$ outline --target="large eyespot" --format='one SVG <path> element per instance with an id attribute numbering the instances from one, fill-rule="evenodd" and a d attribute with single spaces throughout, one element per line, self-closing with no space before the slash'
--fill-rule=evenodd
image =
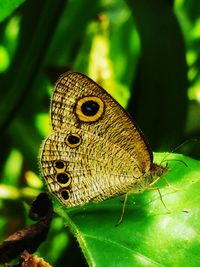
<path id="1" fill-rule="evenodd" d="M 99 110 L 99 105 L 96 101 L 90 100 L 82 104 L 81 109 L 82 113 L 86 116 L 92 116 L 96 115 L 96 114 Z"/>
<path id="2" fill-rule="evenodd" d="M 68 200 L 69 198 L 69 191 L 67 189 L 63 189 L 61 192 L 61 196 L 64 200 Z"/>
<path id="3" fill-rule="evenodd" d="M 56 179 L 58 183 L 63 184 L 65 184 L 65 186 L 69 185 L 71 181 L 71 179 L 68 173 L 62 172 L 60 174 L 59 172 L 56 176 Z"/>
<path id="4" fill-rule="evenodd" d="M 75 110 L 76 114 L 79 119 L 80 120 L 84 122 L 94 122 L 98 120 L 102 115 L 104 111 L 104 103 L 99 97 L 91 96 L 87 96 L 89 97 L 84 97 L 77 102 Z"/>
<path id="5" fill-rule="evenodd" d="M 69 134 L 65 139 L 66 144 L 70 147 L 73 148 L 74 148 L 80 145 L 81 143 L 81 139 L 79 135 L 77 134 Z"/>

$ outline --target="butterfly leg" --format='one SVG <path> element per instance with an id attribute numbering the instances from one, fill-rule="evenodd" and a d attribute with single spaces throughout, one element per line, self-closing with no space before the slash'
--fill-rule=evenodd
<path id="1" fill-rule="evenodd" d="M 127 201 L 128 193 L 126 193 L 125 196 L 123 203 L 121 215 L 116 225 L 115 224 L 116 227 L 120 225 L 122 222 L 125 210 L 125 206 Z"/>
<path id="2" fill-rule="evenodd" d="M 162 195 L 159 188 L 157 187 L 150 187 L 152 188 L 148 188 L 148 190 L 157 190 L 159 194 L 160 199 L 163 205 L 168 212 L 171 213 L 170 208 L 169 210 L 165 203 L 163 199 Z"/>
<path id="3" fill-rule="evenodd" d="M 175 187 L 170 184 L 164 176 L 163 178 L 164 180 L 167 185 L 172 191 L 176 192 L 180 190 L 180 188 Z"/>

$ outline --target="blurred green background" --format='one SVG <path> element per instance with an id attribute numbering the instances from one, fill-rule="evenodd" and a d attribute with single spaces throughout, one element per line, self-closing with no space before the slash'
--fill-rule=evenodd
<path id="1" fill-rule="evenodd" d="M 200 130 L 200 2 L 196 0 L 187 1 L 181 0 L 174 1 L 170 0 L 95 0 L 73 0 L 69 1 L 59 0 L 55 1 L 51 0 L 38 1 L 32 0 L 0 0 L 0 136 L 1 140 L 0 169 L 0 241 L 4 240 L 7 236 L 24 226 L 27 222 L 28 203 L 42 190 L 46 190 L 39 175 L 38 161 L 40 145 L 50 131 L 49 112 L 51 93 L 55 82 L 59 75 L 70 69 L 81 72 L 89 76 L 102 86 L 131 113 L 149 141 L 153 151 L 170 151 L 186 140 L 199 138 Z M 54 217 L 47 244 L 41 245 L 39 253 L 54 266 L 63 266 L 63 262 L 68 259 L 69 266 L 83 266 L 85 262 L 76 242 L 68 232 L 60 218 Z M 190 142 L 184 145 L 178 152 L 200 159 L 200 142 Z"/>

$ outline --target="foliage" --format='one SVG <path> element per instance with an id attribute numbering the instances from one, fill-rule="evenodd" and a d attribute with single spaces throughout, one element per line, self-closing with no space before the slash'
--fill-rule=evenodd
<path id="1" fill-rule="evenodd" d="M 162 196 L 162 202 L 160 198 L 157 190 L 149 190 L 142 194 L 130 194 L 127 202 L 124 217 L 122 222 L 118 227 L 116 224 L 122 210 L 122 204 L 124 196 L 105 201 L 98 204 L 89 204 L 77 209 L 72 209 L 68 212 L 64 209 L 59 208 L 58 213 L 65 218 L 67 224 L 75 235 L 79 242 L 84 254 L 91 266 L 177 266 L 198 266 L 199 262 L 200 242 L 198 230 L 199 224 L 198 219 L 200 215 L 199 205 L 200 197 L 198 193 L 200 189 L 199 177 L 200 173 L 200 166 L 199 162 L 180 155 L 170 154 L 167 159 L 175 160 L 179 160 L 170 162 L 169 170 L 164 177 L 167 181 L 172 181 L 174 188 L 165 185 L 165 180 L 161 179 L 159 185 Z M 156 160 L 161 161 L 165 155 L 161 153 L 156 155 Z M 193 198 L 189 197 L 193 194 Z"/>
<path id="2" fill-rule="evenodd" d="M 73 0 L 67 1 L 59 0 L 55 1 L 51 0 L 38 1 L 0 0 L 0 124 L 1 151 L 0 164 L 1 177 L 0 184 L 0 223 L 1 229 L 0 238 L 2 242 L 7 236 L 28 223 L 27 218 L 28 205 L 41 190 L 46 190 L 39 177 L 38 164 L 38 156 L 41 143 L 49 132 L 49 103 L 54 79 L 66 70 L 71 69 L 85 73 L 102 85 L 132 114 L 148 138 L 153 150 L 162 151 L 169 151 L 185 140 L 199 137 L 200 129 L 200 107 L 199 103 L 200 81 L 199 69 L 200 55 L 199 45 L 200 39 L 200 6 L 199 1 L 176 0 L 175 2 L 166 0 L 117 1 L 109 0 L 89 1 Z M 177 170 L 172 170 L 167 178 L 169 182 L 180 187 L 180 191 L 165 195 L 170 189 L 166 186 L 162 192 L 163 197 L 173 214 L 167 214 L 159 199 L 155 198 L 156 192 L 149 192 L 129 198 L 123 223 L 117 229 L 114 225 L 120 213 L 121 205 L 118 198 L 106 201 L 100 204 L 94 204 L 78 209 L 54 217 L 47 242 L 40 246 L 39 254 L 54 266 L 63 266 L 67 258 L 67 264 L 73 266 L 85 263 L 74 238 L 63 225 L 68 222 L 73 233 L 81 232 L 78 238 L 80 243 L 83 236 L 88 238 L 83 251 L 91 265 L 94 260 L 99 263 L 100 257 L 106 252 L 109 257 L 119 253 L 119 246 L 113 243 L 111 247 L 103 243 L 103 232 L 109 229 L 125 242 L 136 231 L 132 244 L 136 249 L 129 251 L 128 261 L 133 259 L 136 266 L 157 266 L 162 265 L 171 266 L 176 257 L 175 266 L 197 266 L 198 258 L 198 222 L 194 219 L 199 216 L 198 203 L 198 179 L 194 184 L 190 181 L 198 178 L 198 162 L 184 158 L 190 167 L 186 168 L 187 175 L 182 173 L 181 163 L 173 163 Z M 182 148 L 181 152 L 200 159 L 199 152 L 200 144 L 191 142 Z M 95 235 L 101 235 L 102 239 L 94 240 Z M 171 233 L 178 234 L 173 238 L 169 231 L 175 229 Z M 188 253 L 191 258 L 180 257 Z M 194 257 L 193 265 L 189 261 Z M 159 243 L 158 234 L 162 237 Z M 91 213 L 99 213 L 93 217 Z M 88 250 L 91 245 L 94 250 Z M 155 232 L 159 225 L 159 232 Z M 96 225 L 93 220 L 98 220 Z M 91 231 L 96 231 L 94 236 Z M 186 237 L 181 239 L 181 234 Z M 158 255 L 161 249 L 162 254 Z M 106 208 L 109 212 L 105 213 Z"/>
<path id="3" fill-rule="evenodd" d="M 22 3 L 25 1 L 23 0 L 14 0 L 10 1 L 6 0 L 6 1 L 1 0 L 0 3 L 0 21 L 4 20 L 7 17 Z"/>

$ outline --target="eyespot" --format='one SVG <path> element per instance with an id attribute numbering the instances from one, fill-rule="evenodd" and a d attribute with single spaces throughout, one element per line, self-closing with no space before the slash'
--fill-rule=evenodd
<path id="1" fill-rule="evenodd" d="M 56 176 L 56 181 L 57 179 L 58 183 L 67 185 L 70 184 L 71 180 L 70 176 L 68 176 L 70 175 L 64 172 L 60 173 L 59 172 Z"/>
<path id="2" fill-rule="evenodd" d="M 89 101 L 84 102 L 81 107 L 81 109 L 82 113 L 86 116 L 93 116 L 97 113 L 99 109 L 99 104 L 95 101 L 91 100 L 87 100 Z"/>
<path id="3" fill-rule="evenodd" d="M 66 144 L 72 148 L 74 148 L 80 145 L 81 143 L 81 139 L 79 135 L 77 134 L 69 134 L 65 139 Z"/>
<path id="4" fill-rule="evenodd" d="M 69 191 L 65 189 L 64 188 L 61 192 L 61 195 L 64 200 L 68 200 L 69 198 Z"/>
<path id="5" fill-rule="evenodd" d="M 62 161 L 59 160 L 54 162 L 54 166 L 55 168 L 61 170 L 59 169 L 64 169 L 65 167 L 65 163 Z"/>
<path id="6" fill-rule="evenodd" d="M 80 120 L 84 122 L 94 122 L 98 120 L 102 115 L 104 111 L 104 103 L 99 97 L 91 96 L 87 96 L 89 97 L 84 97 L 77 102 L 75 111 L 77 116 L 79 119 Z"/>

